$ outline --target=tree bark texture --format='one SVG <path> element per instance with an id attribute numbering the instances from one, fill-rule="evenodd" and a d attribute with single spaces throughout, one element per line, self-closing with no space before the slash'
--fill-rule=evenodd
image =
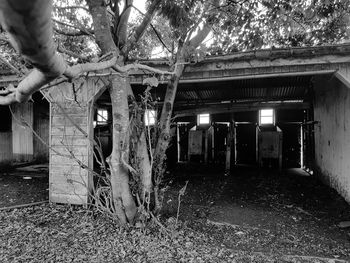
<path id="1" fill-rule="evenodd" d="M 89 8 L 93 21 L 94 30 L 96 38 L 96 41 L 101 50 L 103 54 L 110 52 L 118 52 L 119 55 L 118 49 L 115 44 L 111 32 L 111 27 L 109 19 L 107 13 L 106 2 L 103 0 L 86 0 L 87 4 L 88 4 Z"/>
<path id="2" fill-rule="evenodd" d="M 136 206 L 130 190 L 129 181 L 129 172 L 127 168 L 121 164 L 121 158 L 124 158 L 124 162 L 129 163 L 129 138 L 130 134 L 128 133 L 129 121 L 128 96 L 133 96 L 132 90 L 127 78 L 116 77 L 113 82 L 110 88 L 110 93 L 112 105 L 113 117 L 113 148 L 111 157 L 109 160 L 111 171 L 111 186 L 116 207 L 118 215 L 123 223 L 132 221 L 136 213 Z M 110 23 L 107 14 L 106 6 L 104 0 L 87 0 L 88 5 L 93 19 L 94 30 L 97 42 L 103 54 L 110 52 L 115 52 L 118 56 L 120 52 L 113 39 L 110 29 Z M 137 145 L 138 155 L 142 157 L 140 173 L 141 181 L 143 184 L 143 192 L 150 191 L 151 185 L 151 168 L 146 141 L 141 139 L 146 137 L 143 134 Z M 148 23 L 142 23 L 140 34 L 145 30 L 146 26 L 150 23 L 149 19 L 145 19 Z M 122 56 L 119 56 L 118 61 L 119 66 L 125 65 Z M 123 23 L 122 27 L 126 30 L 126 25 L 124 19 L 119 19 Z M 120 209 L 125 211 L 125 216 L 121 213 Z M 117 35 L 116 39 L 123 36 Z"/>
<path id="3" fill-rule="evenodd" d="M 209 23 L 205 23 L 203 26 L 191 40 L 190 38 L 192 34 L 192 29 L 187 37 L 183 36 L 180 40 L 176 57 L 176 63 L 177 65 L 174 76 L 168 82 L 160 119 L 159 121 L 160 125 L 160 135 L 158 139 L 155 151 L 155 155 L 154 162 L 153 171 L 157 173 L 157 169 L 163 166 L 166 156 L 166 151 L 169 145 L 171 137 L 170 132 L 170 125 L 177 89 L 178 84 L 181 77 L 185 68 L 184 63 L 185 61 L 199 45 L 203 42 L 210 32 L 211 30 Z M 219 0 L 213 0 L 209 3 L 208 1 L 208 8 L 212 6 L 217 7 L 219 4 Z M 186 39 L 185 41 L 182 39 Z"/>
<path id="4" fill-rule="evenodd" d="M 115 208 L 122 223 L 127 223 L 125 222 L 133 223 L 133 221 L 137 211 L 135 203 L 129 187 L 129 173 L 128 168 L 123 164 L 128 162 L 129 152 L 129 112 L 127 96 L 127 84 L 125 78 L 116 77 L 112 80 L 112 84 L 110 88 L 110 93 L 112 105 L 113 130 L 113 142 L 112 153 L 109 158 L 109 162 L 111 173 L 111 182 L 113 199 L 115 204 Z M 124 211 L 125 216 L 121 215 Z"/>
<path id="5" fill-rule="evenodd" d="M 169 144 L 170 140 L 170 127 L 172 114 L 178 85 L 179 81 L 184 69 L 184 65 L 177 66 L 175 75 L 172 76 L 167 85 L 166 95 L 165 96 L 160 119 L 159 123 L 160 134 L 157 143 L 155 151 L 154 164 L 157 165 L 165 159 L 165 154 Z"/>
<path id="6" fill-rule="evenodd" d="M 168 148 L 171 139 L 170 128 L 172 114 L 178 85 L 181 76 L 184 70 L 184 62 L 182 49 L 178 51 L 177 62 L 179 64 L 176 68 L 175 73 L 168 82 L 161 115 L 159 122 L 159 127 L 160 131 L 156 146 L 154 153 L 154 159 L 153 163 L 152 168 L 155 184 L 154 188 L 155 206 L 154 210 L 156 214 L 161 210 L 162 202 L 162 195 L 160 192 L 159 184 L 162 178 L 164 171 L 163 167 L 166 159 L 166 151 Z"/>

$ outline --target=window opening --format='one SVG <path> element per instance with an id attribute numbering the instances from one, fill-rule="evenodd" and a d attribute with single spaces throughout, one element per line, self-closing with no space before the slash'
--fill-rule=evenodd
<path id="1" fill-rule="evenodd" d="M 146 110 L 145 113 L 144 117 L 145 125 L 148 126 L 155 125 L 156 123 L 156 111 L 154 110 Z"/>
<path id="2" fill-rule="evenodd" d="M 259 111 L 259 124 L 261 125 L 265 125 L 274 124 L 274 110 L 272 109 L 263 109 Z"/>
<path id="3" fill-rule="evenodd" d="M 210 114 L 208 113 L 204 113 L 206 114 L 199 114 L 198 117 L 198 125 L 203 125 L 210 124 Z"/>
<path id="4" fill-rule="evenodd" d="M 103 125 L 108 124 L 108 111 L 105 109 L 98 109 L 97 114 L 97 124 L 99 125 Z"/>

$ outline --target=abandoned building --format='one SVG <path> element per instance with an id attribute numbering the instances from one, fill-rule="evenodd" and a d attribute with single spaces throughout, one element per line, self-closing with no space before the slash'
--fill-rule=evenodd
<path id="1" fill-rule="evenodd" d="M 30 102 L 23 104 L 18 104 L 10 106 L 1 106 L 0 109 L 1 122 L 0 129 L 0 166 L 10 166 L 14 164 L 26 163 L 30 162 L 47 163 L 49 160 L 49 149 L 45 144 L 49 145 L 49 104 L 40 93 L 36 93 Z M 6 87 L 8 84 L 17 82 L 16 77 L 12 75 L 8 69 L 0 69 L 0 87 Z"/>
<path id="2" fill-rule="evenodd" d="M 198 62 L 189 64 L 180 82 L 174 107 L 173 139 L 168 153 L 169 165 L 179 162 L 196 162 L 219 166 L 228 175 L 233 166 L 246 165 L 279 169 L 295 167 L 303 169 L 324 181 L 350 202 L 350 98 L 350 45 L 329 46 L 264 50 L 245 52 L 222 56 L 209 56 Z M 57 154 L 70 151 L 86 165 L 93 166 L 93 155 L 90 138 L 97 137 L 102 145 L 106 157 L 111 151 L 111 105 L 103 79 L 105 75 L 96 73 L 76 81 L 74 93 L 71 83 L 62 83 L 43 91 L 26 104 L 0 108 L 1 127 L 0 134 L 0 161 L 3 165 L 19 162 L 49 162 L 50 184 L 49 195 L 51 202 L 81 204 L 86 204 L 92 179 L 88 171 L 75 161 Z M 144 78 L 149 77 L 142 72 L 134 71 L 130 75 L 130 83 L 135 94 L 141 94 L 146 89 L 142 84 Z M 166 87 L 166 81 L 160 81 L 160 84 L 152 89 L 152 95 L 161 107 Z M 141 62 L 166 71 L 169 67 L 167 61 L 159 60 Z M 146 124 L 152 126 L 156 121 L 158 112 L 156 108 L 147 112 Z M 0 80 L 2 88 L 15 80 L 14 76 L 2 74 Z M 50 146 L 50 150 L 33 133 L 26 123 Z"/>

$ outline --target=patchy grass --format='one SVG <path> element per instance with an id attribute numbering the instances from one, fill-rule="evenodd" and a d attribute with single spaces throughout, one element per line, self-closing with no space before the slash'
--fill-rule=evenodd
<path id="1" fill-rule="evenodd" d="M 225 235 L 227 228 L 218 226 L 206 226 L 201 230 L 210 227 L 211 231 L 201 231 L 197 226 L 195 230 L 185 223 L 181 223 L 180 227 L 176 227 L 174 218 L 167 219 L 164 223 L 169 232 L 165 233 L 156 226 L 151 226 L 146 229 L 140 229 L 121 227 L 100 215 L 84 209 L 67 206 L 46 205 L 0 212 L 0 262 L 158 262 L 288 262 L 338 262 L 317 258 L 299 258 L 295 256 L 275 255 L 260 252 L 233 250 L 220 243 L 217 238 L 212 232 L 214 228 L 218 235 Z"/>

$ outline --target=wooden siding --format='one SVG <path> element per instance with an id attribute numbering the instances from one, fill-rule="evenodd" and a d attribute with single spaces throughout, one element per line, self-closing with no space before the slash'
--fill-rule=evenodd
<path id="1" fill-rule="evenodd" d="M 13 156 L 12 155 L 12 132 L 0 132 L 0 165 L 5 165 L 11 163 L 12 161 Z"/>
<path id="2" fill-rule="evenodd" d="M 75 80 L 76 94 L 74 94 L 71 83 L 63 83 L 49 89 L 44 92 L 45 97 L 50 101 L 50 132 L 49 139 L 50 143 L 49 160 L 49 196 L 51 202 L 61 203 L 80 204 L 86 205 L 89 200 L 89 191 L 92 179 L 87 169 L 82 167 L 91 167 L 92 154 L 89 137 L 92 133 L 89 116 L 89 103 L 96 95 L 100 93 L 105 84 L 100 78 L 91 78 L 87 79 L 81 79 Z"/>
<path id="3" fill-rule="evenodd" d="M 80 106 L 82 107 L 73 106 L 74 112 L 71 107 L 67 107 L 60 104 L 62 108 L 58 107 L 56 103 L 51 103 L 51 115 L 50 120 L 51 124 L 50 143 L 51 147 L 50 154 L 50 171 L 49 179 L 50 185 L 49 189 L 51 201 L 59 203 L 87 204 L 88 200 L 88 170 L 81 168 L 81 164 L 88 165 L 89 141 L 81 131 L 87 132 L 88 107 Z M 69 117 L 65 116 L 62 110 L 67 113 Z M 78 125 L 80 129 L 75 126 Z"/>
<path id="4" fill-rule="evenodd" d="M 33 127 L 33 103 L 26 103 L 24 104 L 20 104 L 12 105 L 13 116 L 12 125 L 12 135 L 13 141 L 12 145 L 13 153 L 13 160 L 16 162 L 29 162 L 33 160 L 33 135 L 32 130 L 25 124 L 27 124 Z"/>
<path id="5" fill-rule="evenodd" d="M 47 103 L 43 103 L 39 102 L 41 103 L 35 103 L 34 106 L 34 127 L 33 125 L 34 130 L 38 135 L 45 143 L 41 142 L 35 135 L 34 138 L 34 146 L 33 144 L 34 150 L 34 158 L 35 160 L 43 163 L 47 163 L 49 160 L 49 150 L 48 146 L 49 144 L 49 104 Z"/>

